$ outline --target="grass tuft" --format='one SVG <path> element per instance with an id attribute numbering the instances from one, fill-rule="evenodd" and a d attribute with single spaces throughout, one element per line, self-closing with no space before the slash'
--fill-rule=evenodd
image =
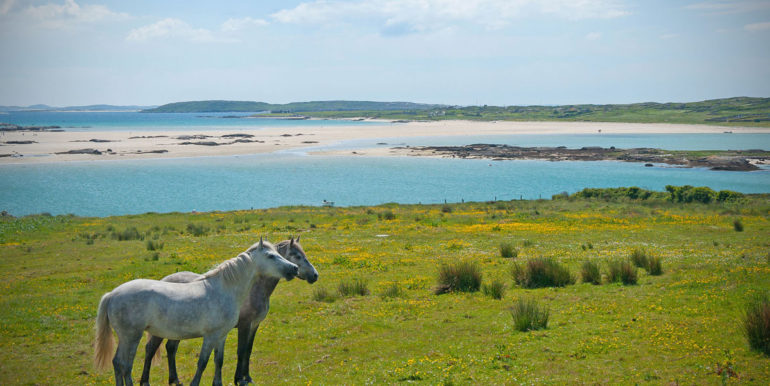
<path id="1" fill-rule="evenodd" d="M 393 298 L 404 297 L 405 294 L 399 283 L 393 282 L 384 289 L 380 296 L 383 298 Z"/>
<path id="2" fill-rule="evenodd" d="M 505 285 L 502 281 L 498 280 L 493 280 L 491 283 L 482 285 L 482 290 L 483 294 L 495 299 L 499 300 L 504 296 L 505 290 Z"/>
<path id="3" fill-rule="evenodd" d="M 518 251 L 514 246 L 513 244 L 506 242 L 504 242 L 500 244 L 500 253 L 501 257 L 506 258 L 516 258 L 518 255 Z"/>
<path id="4" fill-rule="evenodd" d="M 455 263 L 449 264 L 444 264 L 439 267 L 438 278 L 438 285 L 434 289 L 435 294 L 440 294 L 450 292 L 474 292 L 479 291 L 482 280 L 482 274 L 478 263 L 467 261 L 463 261 Z"/>
<path id="5" fill-rule="evenodd" d="M 750 347 L 754 350 L 761 352 L 770 357 L 770 296 L 764 294 L 756 298 L 748 304 L 744 319 L 744 332 L 749 342 Z"/>
<path id="6" fill-rule="evenodd" d="M 549 311 L 547 307 L 539 305 L 536 300 L 528 299 L 518 299 L 513 305 L 510 310 L 514 323 L 514 328 L 519 331 L 526 332 L 524 331 L 546 329 L 549 317 Z"/>
<path id="7" fill-rule="evenodd" d="M 632 285 L 637 283 L 637 268 L 628 260 L 615 260 L 608 263 L 609 268 L 608 279 L 609 282 L 621 282 L 626 285 Z"/>
<path id="8" fill-rule="evenodd" d="M 733 223 L 734 229 L 737 232 L 742 232 L 744 229 L 744 227 L 740 219 L 736 219 Z"/>
<path id="9" fill-rule="evenodd" d="M 336 300 L 336 296 L 331 292 L 324 287 L 316 287 L 313 291 L 312 298 L 314 301 L 330 303 L 334 302 Z"/>
<path id="10" fill-rule="evenodd" d="M 196 237 L 204 236 L 208 234 L 210 229 L 207 226 L 200 224 L 187 223 L 187 232 Z"/>
<path id="11" fill-rule="evenodd" d="M 583 283 L 590 283 L 596 285 L 601 285 L 601 275 L 599 267 L 597 264 L 591 261 L 586 261 L 582 264 L 581 271 L 581 278 Z"/>
<path id="12" fill-rule="evenodd" d="M 370 294 L 367 283 L 361 279 L 353 279 L 349 281 L 343 281 L 339 283 L 337 290 L 338 294 L 343 297 L 356 296 L 365 296 Z"/>
<path id="13" fill-rule="evenodd" d="M 535 258 L 527 261 L 525 265 L 514 264 L 512 268 L 511 273 L 516 283 L 523 288 L 561 287 L 574 283 L 574 279 L 567 268 L 550 258 Z"/>
<path id="14" fill-rule="evenodd" d="M 643 268 L 647 267 L 648 263 L 648 259 L 645 250 L 637 248 L 635 248 L 630 255 L 630 259 L 636 267 Z"/>
<path id="15" fill-rule="evenodd" d="M 659 276 L 663 273 L 661 260 L 660 257 L 651 255 L 648 259 L 648 263 L 645 268 L 649 275 L 655 276 Z"/>
<path id="16" fill-rule="evenodd" d="M 130 227 L 121 231 L 117 231 L 112 228 L 111 233 L 111 238 L 119 241 L 138 240 L 144 240 L 144 235 L 139 232 L 136 227 Z"/>
<path id="17" fill-rule="evenodd" d="M 146 248 L 149 252 L 150 251 L 162 250 L 164 246 L 164 242 L 159 241 L 147 240 L 146 244 Z"/>

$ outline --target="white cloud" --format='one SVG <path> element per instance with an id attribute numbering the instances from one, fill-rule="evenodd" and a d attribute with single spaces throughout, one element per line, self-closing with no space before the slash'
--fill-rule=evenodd
<path id="1" fill-rule="evenodd" d="M 133 29 L 129 33 L 125 40 L 138 42 L 159 39 L 175 38 L 195 42 L 232 42 L 232 40 L 216 37 L 211 31 L 201 28 L 195 28 L 181 20 L 173 18 L 166 18 L 152 24 Z"/>
<path id="2" fill-rule="evenodd" d="M 745 25 L 744 28 L 747 31 L 753 31 L 751 32 L 770 30 L 770 22 L 762 22 L 760 23 L 756 23 Z"/>
<path id="3" fill-rule="evenodd" d="M 2 0 L 2 2 L 0 2 L 0 15 L 6 15 L 15 4 L 17 0 Z"/>
<path id="4" fill-rule="evenodd" d="M 629 14 L 614 0 L 581 0 L 577 1 L 565 0 L 461 0 L 360 0 L 352 1 L 330 0 L 316 0 L 299 4 L 295 8 L 282 10 L 271 15 L 274 20 L 284 23 L 327 26 L 336 24 L 375 23 L 385 32 L 392 30 L 399 32 L 417 32 L 450 28 L 459 23 L 467 23 L 479 25 L 491 29 L 497 29 L 513 24 L 516 20 L 537 17 L 555 18 L 565 20 L 606 19 L 621 17 Z"/>
<path id="5" fill-rule="evenodd" d="M 763 0 L 713 0 L 690 4 L 685 7 L 687 9 L 709 13 L 720 14 L 728 14 L 752 12 L 770 9 L 770 2 Z"/>
<path id="6" fill-rule="evenodd" d="M 227 20 L 221 25 L 221 31 L 232 32 L 255 26 L 258 27 L 265 26 L 269 24 L 268 22 L 262 19 L 257 19 L 248 17 L 236 19 L 232 18 Z"/>
<path id="7" fill-rule="evenodd" d="M 584 37 L 588 40 L 597 40 L 601 38 L 602 34 L 598 32 L 590 32 Z"/>
<path id="8" fill-rule="evenodd" d="M 67 0 L 62 4 L 50 3 L 38 6 L 31 6 L 23 10 L 22 14 L 33 21 L 45 27 L 52 28 L 62 28 L 71 26 L 82 23 L 90 23 L 107 21 L 124 20 L 129 18 L 129 14 L 113 12 L 105 6 L 101 5 L 79 5 L 75 0 Z M 2 10 L 7 6 L 9 11 L 15 1 L 4 2 Z"/>

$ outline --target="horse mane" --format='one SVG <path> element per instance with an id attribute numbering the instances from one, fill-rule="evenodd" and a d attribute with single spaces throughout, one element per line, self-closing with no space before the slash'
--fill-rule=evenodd
<path id="1" fill-rule="evenodd" d="M 242 276 L 247 272 L 248 265 L 253 264 L 249 253 L 259 247 L 259 243 L 256 243 L 249 248 L 246 252 L 241 253 L 237 256 L 221 263 L 217 266 L 202 275 L 198 280 L 203 280 L 220 276 L 226 284 L 231 284 L 242 280 Z M 275 248 L 272 244 L 266 241 L 263 241 L 264 246 Z"/>

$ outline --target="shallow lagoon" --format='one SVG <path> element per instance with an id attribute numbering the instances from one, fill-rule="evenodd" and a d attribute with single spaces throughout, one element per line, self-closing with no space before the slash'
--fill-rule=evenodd
<path id="1" fill-rule="evenodd" d="M 584 162 L 576 161 L 502 161 L 399 157 L 357 157 L 306 156 L 294 154 L 267 154 L 250 156 L 128 161 L 78 162 L 58 164 L 4 165 L 0 168 L 0 209 L 15 215 L 39 213 L 63 214 L 70 213 L 86 216 L 104 216 L 150 212 L 233 210 L 291 205 L 321 205 L 324 200 L 333 201 L 337 206 L 371 205 L 389 202 L 410 203 L 427 203 L 547 198 L 564 191 L 572 193 L 586 187 L 638 186 L 646 189 L 663 190 L 666 184 L 708 186 L 716 190 L 727 189 L 749 193 L 770 192 L 770 170 L 751 172 L 712 171 L 699 168 L 645 167 L 641 164 L 609 161 Z"/>

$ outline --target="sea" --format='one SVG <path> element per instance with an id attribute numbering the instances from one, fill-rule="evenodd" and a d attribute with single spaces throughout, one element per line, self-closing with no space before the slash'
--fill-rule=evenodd
<path id="1" fill-rule="evenodd" d="M 386 203 L 431 203 L 531 199 L 548 199 L 563 192 L 573 193 L 587 187 L 637 186 L 645 189 L 664 190 L 666 185 L 707 186 L 716 190 L 728 189 L 745 193 L 770 193 L 770 168 L 749 172 L 714 171 L 703 168 L 689 168 L 610 161 L 548 161 L 526 160 L 505 161 L 402 157 L 323 156 L 307 154 L 314 150 L 350 150 L 381 146 L 458 145 L 477 143 L 495 143 L 522 146 L 565 146 L 571 148 L 594 146 L 625 148 L 653 147 L 677 150 L 721 150 L 770 149 L 770 134 L 597 134 L 563 135 L 512 135 L 445 137 L 382 138 L 341 142 L 314 148 L 253 155 L 188 158 L 0 165 L 0 208 L 15 216 L 43 213 L 100 217 L 151 212 L 223 211 L 298 205 L 320 206 L 327 202 L 340 206 L 374 205 Z M 353 130 L 364 130 L 374 123 L 344 120 L 282 120 L 244 117 L 250 114 L 215 113 L 151 114 L 132 112 L 13 112 L 0 115 L 0 121 L 27 126 L 59 126 L 66 131 L 132 131 L 173 130 L 193 132 L 197 130 L 258 130 L 265 127 L 326 127 L 348 125 Z"/>

